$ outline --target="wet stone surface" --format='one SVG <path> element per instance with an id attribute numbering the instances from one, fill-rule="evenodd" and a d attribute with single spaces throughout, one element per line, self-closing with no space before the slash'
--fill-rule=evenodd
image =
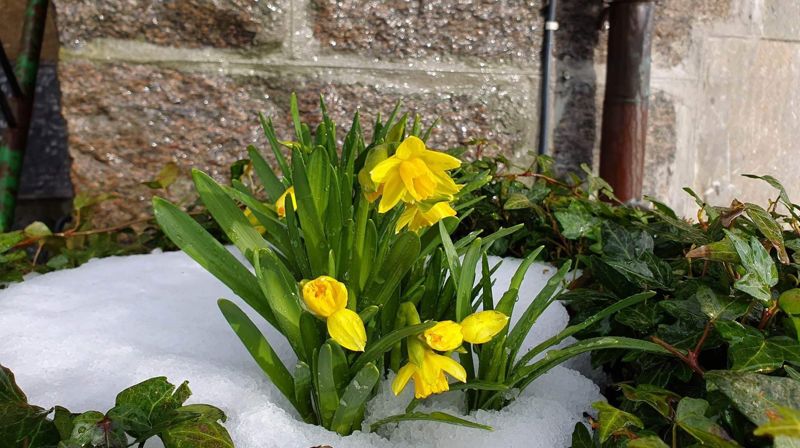
<path id="1" fill-rule="evenodd" d="M 101 217 L 103 223 L 116 223 L 141 216 L 148 210 L 151 193 L 140 181 L 151 179 L 166 162 L 176 161 L 185 175 L 170 189 L 169 196 L 176 201 L 194 197 L 187 173 L 193 167 L 203 169 L 221 180 L 226 179 L 230 163 L 246 156 L 246 147 L 251 143 L 266 151 L 266 142 L 255 115 L 259 111 L 272 118 L 281 138 L 293 139 L 288 100 L 292 91 L 296 91 L 304 118 L 315 124 L 319 121 L 318 103 L 320 92 L 324 95 L 330 112 L 343 138 L 357 107 L 362 115 L 362 125 L 368 137 L 377 111 L 386 117 L 396 102 L 402 99 L 406 110 L 419 113 L 430 123 L 438 115 L 442 123 L 431 139 L 431 147 L 444 148 L 466 143 L 481 136 L 490 140 L 486 151 L 510 153 L 522 146 L 522 130 L 532 118 L 523 111 L 535 101 L 531 93 L 534 83 L 526 78 L 508 80 L 506 84 L 448 91 L 437 87 L 406 86 L 398 80 L 363 77 L 356 81 L 353 73 L 336 74 L 315 72 L 268 74 L 248 76 L 189 72 L 139 65 L 69 62 L 61 64 L 64 115 L 69 126 L 69 146 L 73 160 L 72 179 L 77 192 L 107 191 L 119 194 L 120 200 L 110 203 Z M 520 89 L 519 84 L 530 85 L 531 89 Z"/>
<path id="2" fill-rule="evenodd" d="M 154 1 L 148 0 L 114 1 L 110 0 L 54 0 L 62 44 L 74 47 L 94 38 L 110 38 L 140 40 L 157 45 L 193 48 L 205 47 L 228 48 L 247 48 L 255 46 L 279 46 L 285 32 L 288 19 L 287 0 L 228 0 L 224 2 L 209 0 Z"/>
<path id="3" fill-rule="evenodd" d="M 514 63 L 524 65 L 538 65 L 541 34 L 540 1 L 508 0 L 480 0 L 468 2 L 457 2 L 445 0 L 391 2 L 363 0 L 310 0 L 309 10 L 315 37 L 326 52 L 349 53 L 380 60 L 425 59 L 438 61 L 471 60 L 477 64 L 491 62 Z"/>

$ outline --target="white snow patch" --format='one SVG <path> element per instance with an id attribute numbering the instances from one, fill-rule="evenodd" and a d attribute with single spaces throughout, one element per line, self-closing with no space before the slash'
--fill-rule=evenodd
<path id="1" fill-rule="evenodd" d="M 407 422 L 382 428 L 379 434 L 359 433 L 343 438 L 322 428 L 302 423 L 286 401 L 255 364 L 223 318 L 215 303 L 220 296 L 235 300 L 259 325 L 289 367 L 296 361 L 284 339 L 244 305 L 227 288 L 181 252 L 98 259 L 77 268 L 34 277 L 0 292 L 0 363 L 10 368 L 32 404 L 48 407 L 60 404 L 73 411 L 109 410 L 118 391 L 154 376 L 167 376 L 174 384 L 189 379 L 193 394 L 189 402 L 213 404 L 223 409 L 229 418 L 226 424 L 238 448 L 305 447 L 328 444 L 336 448 L 505 446 L 510 447 L 569 447 L 572 428 L 594 401 L 603 400 L 596 385 L 576 371 L 561 365 L 534 382 L 515 402 L 500 412 L 480 411 L 466 418 L 495 427 L 491 432 L 428 422 Z M 410 387 L 399 397 L 394 397 L 389 389 L 391 374 L 368 407 L 366 424 L 386 416 L 401 413 L 411 398 Z M 523 351 L 564 329 L 569 317 L 562 305 L 556 302 L 546 310 L 523 345 Z M 533 264 L 522 286 L 516 316 L 520 314 L 556 269 L 546 264 Z M 453 393 L 429 400 L 417 409 L 460 413 L 458 395 Z M 496 274 L 495 301 L 502 295 L 520 261 L 507 258 Z M 152 441 L 147 447 L 160 446 Z"/>

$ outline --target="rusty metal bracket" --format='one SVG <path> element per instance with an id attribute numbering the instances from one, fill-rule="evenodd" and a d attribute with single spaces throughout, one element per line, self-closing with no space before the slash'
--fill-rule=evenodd
<path id="1" fill-rule="evenodd" d="M 609 29 L 606 83 L 603 111 L 600 157 L 600 174 L 612 187 L 618 199 L 624 202 L 639 200 L 642 194 L 650 86 L 651 46 L 653 32 L 655 5 L 653 0 L 614 0 L 609 3 L 608 11 Z"/>

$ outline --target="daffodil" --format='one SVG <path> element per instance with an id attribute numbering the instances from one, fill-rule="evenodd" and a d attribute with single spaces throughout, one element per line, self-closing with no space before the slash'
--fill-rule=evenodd
<path id="1" fill-rule="evenodd" d="M 302 289 L 304 304 L 314 314 L 325 319 L 329 335 L 341 346 L 353 351 L 364 351 L 367 339 L 364 323 L 356 312 L 347 308 L 348 298 L 348 291 L 344 284 L 329 276 L 321 276 L 304 284 Z"/>
<path id="2" fill-rule="evenodd" d="M 460 161 L 456 158 L 443 153 L 427 149 L 424 142 L 416 136 L 409 136 L 398 147 L 394 155 L 380 162 L 370 172 L 370 177 L 374 184 L 383 186 L 383 191 L 379 207 L 379 212 L 384 213 L 390 210 L 402 200 L 407 203 L 419 202 L 438 197 L 449 199 L 461 189 L 450 177 L 446 171 L 460 167 Z"/>
<path id="3" fill-rule="evenodd" d="M 482 344 L 488 342 L 505 327 L 509 319 L 505 314 L 497 311 L 489 310 L 474 313 L 466 317 L 460 324 L 452 321 L 442 321 L 423 332 L 423 337 L 429 348 L 439 351 L 449 351 L 457 349 L 465 341 L 472 344 Z"/>
<path id="4" fill-rule="evenodd" d="M 429 349 L 425 349 L 420 365 L 412 361 L 408 363 L 399 370 L 392 384 L 393 393 L 398 396 L 410 379 L 414 380 L 415 398 L 425 398 L 433 394 L 441 393 L 450 389 L 445 373 L 462 382 L 467 381 L 466 370 L 457 361 L 447 356 L 440 355 Z"/>
<path id="5" fill-rule="evenodd" d="M 291 198 L 293 209 L 297 211 L 297 204 L 294 187 L 290 187 L 276 200 L 275 206 L 278 216 L 282 218 L 286 216 L 286 209 L 285 204 L 287 195 Z"/>
<path id="6" fill-rule="evenodd" d="M 417 231 L 432 225 L 447 217 L 456 216 L 456 211 L 446 202 L 439 202 L 428 208 L 427 210 L 422 206 L 415 204 L 407 204 L 405 210 L 398 219 L 395 230 L 398 234 L 406 225 L 410 231 Z"/>

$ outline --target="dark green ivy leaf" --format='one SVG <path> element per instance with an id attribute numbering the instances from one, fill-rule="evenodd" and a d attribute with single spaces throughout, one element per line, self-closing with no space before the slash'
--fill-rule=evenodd
<path id="1" fill-rule="evenodd" d="M 740 445 L 730 438 L 726 431 L 712 420 L 705 416 L 707 410 L 710 404 L 704 400 L 685 397 L 678 404 L 675 419 L 679 427 L 688 433 L 703 445 L 718 448 L 728 448 L 739 447 Z"/>

